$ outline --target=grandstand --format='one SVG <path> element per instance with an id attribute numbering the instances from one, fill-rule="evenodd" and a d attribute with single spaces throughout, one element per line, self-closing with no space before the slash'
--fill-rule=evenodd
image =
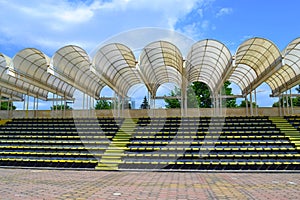
<path id="1" fill-rule="evenodd" d="M 224 118 L 198 117 L 182 117 L 126 119 L 121 118 L 117 119 L 107 117 L 94 119 L 90 118 L 82 118 L 78 119 L 66 118 L 39 119 L 33 118 L 13 119 L 0 127 L 1 148 L 0 157 L 1 166 L 40 167 L 71 168 L 90 168 L 102 170 L 142 169 L 163 170 L 169 169 L 174 170 L 299 170 L 300 164 L 300 134 L 297 129 L 300 122 L 299 118 L 293 117 L 259 117 L 228 117 Z"/>
<path id="2" fill-rule="evenodd" d="M 70 45 L 61 48 L 50 58 L 37 49 L 29 48 L 22 50 L 11 59 L 0 53 L 0 96 L 7 99 L 0 101 L 24 101 L 23 110 L 13 111 L 9 109 L 0 113 L 0 167 L 41 167 L 106 170 L 268 170 L 300 170 L 300 110 L 287 103 L 276 108 L 253 108 L 253 95 L 256 96 L 256 88 L 265 81 L 271 88 L 270 96 L 286 98 L 287 102 L 292 100 L 291 88 L 300 83 L 300 38 L 293 40 L 282 52 L 269 40 L 262 38 L 251 38 L 242 43 L 234 55 L 219 41 L 207 39 L 194 43 L 185 59 L 174 44 L 164 41 L 156 41 L 148 45 L 142 50 L 138 62 L 130 48 L 122 44 L 114 43 L 101 47 L 92 60 L 82 47 Z M 126 110 L 124 105 L 130 88 L 137 84 L 144 84 L 148 90 L 151 104 L 151 108 L 155 108 L 155 101 L 158 88 L 165 83 L 173 83 L 181 88 L 181 109 L 167 110 L 160 109 L 138 110 Z M 201 109 L 187 107 L 187 86 L 196 81 L 204 82 L 209 87 L 213 104 L 213 108 Z M 246 108 L 234 109 L 226 109 L 222 103 L 226 97 L 221 94 L 223 83 L 228 80 L 235 83 L 239 86 L 246 101 Z M 63 110 L 41 111 L 38 106 L 39 100 L 52 101 L 53 105 L 59 103 L 66 105 L 68 101 L 76 101 L 74 91 L 81 91 L 84 97 L 82 110 L 67 111 Z M 107 85 L 115 92 L 116 109 L 107 111 L 94 111 L 93 102 L 100 99 L 100 91 Z M 28 111 L 29 97 L 34 97 L 34 109 Z"/>

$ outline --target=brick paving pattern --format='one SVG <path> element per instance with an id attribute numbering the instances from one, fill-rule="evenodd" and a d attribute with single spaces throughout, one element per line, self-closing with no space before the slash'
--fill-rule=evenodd
<path id="1" fill-rule="evenodd" d="M 89 199 L 93 200 L 108 199 L 194 199 L 278 199 L 300 199 L 300 173 L 221 173 L 177 172 L 123 172 L 87 171 L 57 170 L 16 169 L 2 169 L 0 171 L 0 199 L 14 199 L 18 200 L 31 199 L 35 200 L 44 199 L 72 199 L 76 200 Z"/>

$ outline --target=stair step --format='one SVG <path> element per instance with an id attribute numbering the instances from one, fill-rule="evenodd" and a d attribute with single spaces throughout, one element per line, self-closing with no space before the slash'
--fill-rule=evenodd
<path id="1" fill-rule="evenodd" d="M 103 155 L 101 158 L 101 160 L 107 160 L 105 159 L 110 160 L 112 160 L 110 159 L 114 160 L 122 158 L 120 157 L 122 156 L 114 155 Z"/>
<path id="2" fill-rule="evenodd" d="M 288 137 L 290 142 L 295 145 L 295 149 L 300 150 L 300 134 L 298 130 L 294 127 L 285 119 L 281 117 L 282 118 L 276 117 L 278 118 L 274 118 L 270 117 L 269 119 L 276 125 L 276 127 L 280 129 L 280 131 L 284 133 L 286 137 Z"/>
<path id="3" fill-rule="evenodd" d="M 118 170 L 118 166 L 96 166 L 95 169 L 97 170 L 110 171 L 114 171 Z"/>
<path id="4" fill-rule="evenodd" d="M 116 165 L 124 162 L 121 160 L 117 160 L 105 159 L 101 159 L 101 163 L 102 162 L 105 164 L 116 164 Z"/>
<path id="5" fill-rule="evenodd" d="M 133 134 L 134 128 L 135 130 L 137 120 L 133 121 L 132 119 L 125 119 L 121 127 L 114 137 L 113 136 L 112 141 L 106 150 L 101 158 L 100 162 L 95 169 L 98 170 L 118 170 L 118 165 L 122 163 L 123 163 L 122 158 L 124 155 L 124 150 L 128 150 L 127 145 L 130 141 L 131 135 Z"/>

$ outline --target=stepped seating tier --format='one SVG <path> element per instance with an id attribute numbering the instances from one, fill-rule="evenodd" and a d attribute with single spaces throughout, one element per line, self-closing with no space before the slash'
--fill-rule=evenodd
<path id="1" fill-rule="evenodd" d="M 99 170 L 153 169 L 154 170 L 300 170 L 300 117 L 295 116 L 281 117 L 274 117 L 260 116 L 258 117 L 169 117 L 165 118 L 159 117 L 144 117 L 136 119 L 110 118 L 89 118 L 17 119 L 8 120 L 0 124 L 0 166 L 29 167 L 89 168 Z"/>
<path id="2" fill-rule="evenodd" d="M 192 118 L 141 118 L 137 123 L 138 125 L 132 135 L 131 142 L 129 143 L 127 152 L 123 158 L 123 162 L 119 166 L 119 168 L 144 169 L 163 169 L 186 170 L 190 169 L 211 170 L 240 170 L 244 169 L 261 170 L 259 169 L 270 170 L 280 169 L 289 170 L 299 169 L 300 158 L 298 150 L 290 140 L 288 135 L 281 131 L 269 117 L 240 117 L 212 118 L 206 117 Z"/>
<path id="3" fill-rule="evenodd" d="M 59 118 L 55 119 L 14 119 L 5 123 L 4 125 L 0 126 L 0 166 L 43 167 L 83 168 L 94 168 L 114 137 L 122 123 L 123 119 L 105 118 L 92 119 L 88 118 L 74 119 L 66 119 Z"/>

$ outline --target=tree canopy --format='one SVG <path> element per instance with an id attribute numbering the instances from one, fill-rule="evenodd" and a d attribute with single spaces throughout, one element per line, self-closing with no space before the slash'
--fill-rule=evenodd
<path id="1" fill-rule="evenodd" d="M 187 104 L 188 108 L 211 108 L 212 106 L 210 91 L 208 87 L 205 83 L 201 82 L 194 82 L 188 87 L 187 92 Z M 166 104 L 166 108 L 180 108 L 181 104 L 181 99 L 171 98 L 170 99 L 166 98 L 165 100 Z M 222 92 L 223 95 L 232 95 L 232 88 L 229 87 L 231 83 L 228 81 L 224 83 L 224 89 Z M 227 98 L 226 101 L 226 107 L 237 107 L 235 98 Z M 170 96 L 172 97 L 181 96 L 181 91 L 179 88 L 175 87 L 175 89 L 171 91 Z"/>
<path id="2" fill-rule="evenodd" d="M 145 96 L 142 103 L 140 107 L 142 109 L 149 109 L 150 107 L 150 106 L 146 97 L 147 96 Z"/>
<path id="3" fill-rule="evenodd" d="M 279 107 L 279 105 L 284 106 L 284 107 L 291 106 L 291 97 L 285 98 L 287 97 L 280 97 L 279 100 L 279 101 L 278 101 L 274 103 L 273 102 L 273 107 Z M 295 106 L 300 107 L 300 97 L 294 97 L 293 99 L 292 97 L 292 102 L 293 106 Z M 295 88 L 298 93 L 300 93 L 300 85 L 299 85 Z M 280 102 L 280 105 L 279 103 Z"/>
<path id="4" fill-rule="evenodd" d="M 55 106 L 51 106 L 50 109 L 53 110 L 72 110 L 72 107 L 71 107 L 67 105 L 66 104 L 66 108 L 65 105 L 53 105 Z"/>
<path id="5" fill-rule="evenodd" d="M 237 107 L 246 107 L 246 101 L 244 100 L 242 102 L 241 100 L 241 104 Z M 253 108 L 255 108 L 259 106 L 254 102 L 252 102 L 252 104 Z M 250 107 L 250 102 L 248 102 L 248 107 Z"/>
<path id="6" fill-rule="evenodd" d="M 8 99 L 3 97 L 0 99 L 4 100 L 6 101 L 5 102 L 1 102 L 0 109 L 1 110 L 15 110 L 16 108 L 17 107 L 13 105 L 13 102 L 8 102 L 5 100 L 9 100 Z"/>
<path id="7" fill-rule="evenodd" d="M 98 100 L 95 106 L 95 109 L 98 110 L 107 109 L 111 109 L 112 107 L 112 106 L 111 102 L 110 102 L 106 100 L 101 99 L 99 100 Z"/>

